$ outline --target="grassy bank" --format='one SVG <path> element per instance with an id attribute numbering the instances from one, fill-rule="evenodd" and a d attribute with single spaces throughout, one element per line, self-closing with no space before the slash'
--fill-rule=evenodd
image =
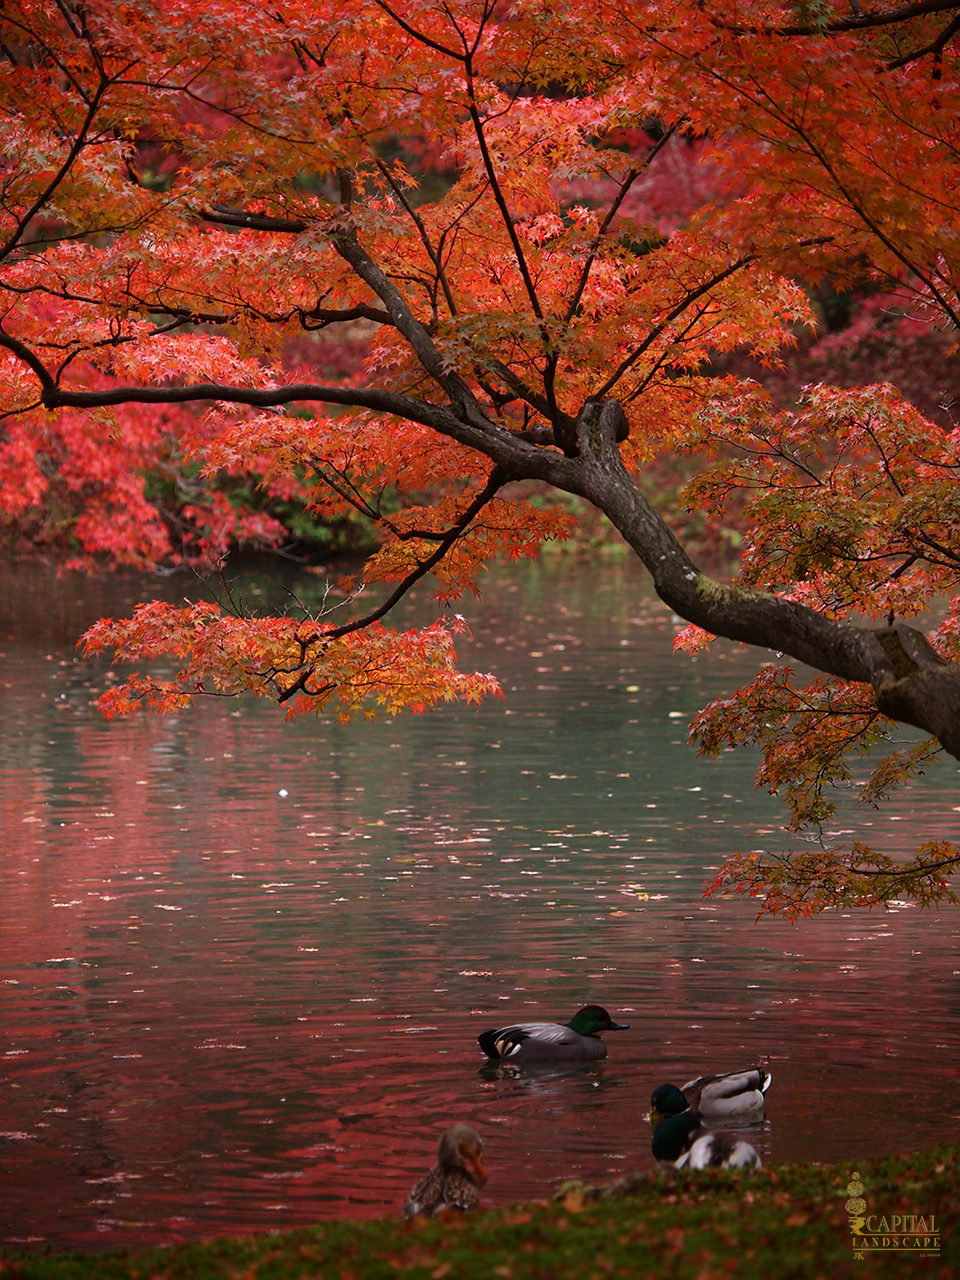
<path id="1" fill-rule="evenodd" d="M 326 1222 L 310 1229 L 269 1236 L 227 1238 L 141 1253 L 3 1255 L 0 1259 L 1 1280 L 202 1280 L 225 1277 L 241 1280 L 377 1280 L 398 1277 L 421 1280 L 552 1280 L 563 1277 L 688 1277 L 692 1280 L 900 1276 L 955 1276 L 960 1270 L 960 1145 L 912 1156 L 860 1162 L 850 1166 L 784 1166 L 740 1175 L 718 1172 L 627 1178 L 608 1188 L 568 1187 L 552 1201 L 475 1214 L 453 1221 L 410 1224 L 398 1219 Z M 868 1230 L 890 1228 L 887 1238 L 903 1246 L 904 1236 L 894 1237 L 892 1215 L 922 1217 L 939 1231 L 939 1256 L 925 1256 L 919 1247 L 897 1252 L 890 1243 L 857 1259 L 852 1248 L 847 1202 L 854 1169 L 860 1174 Z"/>

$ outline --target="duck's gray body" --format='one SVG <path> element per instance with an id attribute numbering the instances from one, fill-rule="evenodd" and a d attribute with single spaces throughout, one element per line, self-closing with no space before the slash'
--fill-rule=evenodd
<path id="1" fill-rule="evenodd" d="M 681 1089 L 691 1109 L 708 1119 L 760 1120 L 764 1117 L 765 1094 L 770 1085 L 772 1076 L 758 1067 L 740 1071 L 697 1078 L 688 1082 Z"/>
<path id="2" fill-rule="evenodd" d="M 596 1031 L 628 1029 L 627 1025 L 614 1022 L 606 1011 L 598 1006 L 588 1006 L 576 1014 L 569 1024 L 546 1022 L 533 1022 L 513 1025 L 481 1033 L 478 1042 L 489 1060 L 520 1065 L 528 1063 L 575 1063 L 604 1059 L 607 1055 L 607 1047 L 598 1034 L 585 1033 L 570 1024 L 578 1024 Z"/>
<path id="3" fill-rule="evenodd" d="M 599 1036 L 581 1035 L 565 1024 L 535 1022 L 515 1025 L 485 1034 L 494 1037 L 490 1043 L 496 1052 L 487 1056 L 516 1064 L 531 1062 L 571 1062 L 601 1059 L 607 1056 L 607 1046 Z"/>

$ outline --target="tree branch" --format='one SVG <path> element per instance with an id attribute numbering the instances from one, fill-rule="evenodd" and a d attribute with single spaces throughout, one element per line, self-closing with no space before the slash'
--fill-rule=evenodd
<path id="1" fill-rule="evenodd" d="M 67 175 L 86 143 L 87 137 L 107 91 L 113 81 L 102 76 L 90 101 L 84 118 L 63 162 L 43 189 L 20 217 L 12 230 L 0 252 L 0 259 L 4 258 L 15 248 L 24 232 L 34 217 L 47 202 Z M 128 70 L 132 63 L 118 72 L 118 76 Z"/>
<path id="2" fill-rule="evenodd" d="M 887 70 L 893 70 L 905 66 L 930 54 L 940 55 L 950 39 L 960 31 L 960 14 L 958 14 L 939 35 L 936 39 L 924 47 L 900 58 L 887 62 L 885 66 Z"/>
<path id="3" fill-rule="evenodd" d="M 416 41 L 461 63 L 465 61 L 465 55 L 432 39 L 416 29 L 402 18 L 382 0 L 374 0 L 378 7 L 389 15 L 391 19 Z"/>
<path id="4" fill-rule="evenodd" d="M 28 365 L 40 382 L 44 397 L 57 391 L 56 381 L 34 352 L 18 339 L 5 332 L 0 322 L 0 346 L 4 347 Z"/>
<path id="5" fill-rule="evenodd" d="M 248 211 L 213 202 L 209 210 L 203 209 L 197 211 L 197 216 L 204 220 L 223 225 L 280 233 L 297 234 L 306 230 L 310 224 L 302 219 L 287 219 L 257 212 Z"/>
<path id="6" fill-rule="evenodd" d="M 427 329 L 416 317 L 398 288 L 361 246 L 354 230 L 349 229 L 333 238 L 334 248 L 381 300 L 389 313 L 395 326 L 409 344 L 424 370 L 475 425 L 484 430 L 491 425 L 467 384 L 455 373 L 445 368 L 438 351 Z"/>
<path id="7" fill-rule="evenodd" d="M 332 640 L 361 629 L 385 616 L 412 587 L 442 559 L 466 530 L 482 509 L 488 504 L 507 481 L 507 476 L 498 466 L 494 466 L 484 486 L 453 525 L 443 535 L 436 548 L 425 561 L 419 562 L 417 568 L 407 575 L 382 605 L 370 613 L 321 636 L 321 640 Z"/>
<path id="8" fill-rule="evenodd" d="M 754 255 L 749 255 L 736 261 L 687 294 L 664 318 L 661 322 L 652 328 L 645 339 L 629 356 L 625 358 L 603 386 L 592 394 L 592 398 L 602 399 L 607 397 L 620 379 L 653 344 L 670 324 L 676 319 L 694 302 L 737 271 L 754 261 Z"/>
<path id="9" fill-rule="evenodd" d="M 898 9 L 887 9 L 874 14 L 863 14 L 847 19 L 841 19 L 818 26 L 814 24 L 770 27 L 756 25 L 728 24 L 716 21 L 712 24 L 720 29 L 743 35 L 772 35 L 793 36 L 818 35 L 867 29 L 899 24 L 917 17 L 956 9 L 955 0 L 922 0 L 922 2 L 904 6 Z"/>
<path id="10" fill-rule="evenodd" d="M 634 182 L 648 168 L 659 153 L 674 135 L 679 127 L 680 122 L 675 122 L 664 133 L 647 154 L 642 164 L 628 172 L 592 241 L 578 281 L 564 316 L 564 323 L 569 324 L 575 315 L 591 272 L 599 248 L 616 214 Z"/>
<path id="11" fill-rule="evenodd" d="M 507 481 L 507 475 L 495 465 L 484 486 L 454 524 L 443 536 L 435 550 L 400 582 L 396 588 L 379 607 L 364 616 L 333 630 L 316 635 L 310 642 L 323 645 L 371 625 L 390 612 L 418 581 L 423 577 L 443 558 L 480 512 Z M 306 692 L 306 684 L 317 668 L 314 664 L 277 698 L 281 705 L 300 691 Z"/>
<path id="12" fill-rule="evenodd" d="M 443 264 L 440 253 L 433 245 L 423 220 L 416 208 L 410 203 L 401 187 L 395 180 L 384 162 L 378 160 L 377 167 L 388 183 L 396 198 L 413 222 L 416 227 L 422 243 L 434 267 L 437 280 L 444 294 L 451 317 L 456 316 L 458 309 Z"/>
<path id="13" fill-rule="evenodd" d="M 318 306 L 309 311 L 298 309 L 297 313 L 304 328 L 323 328 L 336 323 L 342 323 L 365 319 L 384 325 L 393 326 L 395 321 L 387 311 L 363 304 L 359 304 L 351 308 L 337 309 L 322 308 Z M 308 320 L 316 320 L 321 323 L 316 326 L 309 326 L 304 322 Z"/>
<path id="14" fill-rule="evenodd" d="M 920 631 L 901 625 L 878 631 L 835 621 L 796 601 L 736 585 L 725 585 L 710 578 L 697 567 L 624 469 L 612 429 L 595 440 L 578 419 L 579 458 L 565 461 L 571 472 L 567 487 L 590 501 L 609 518 L 652 575 L 658 596 L 682 617 L 713 634 L 785 654 L 844 680 L 871 684 L 877 707 L 884 715 L 932 733 L 949 753 L 960 759 L 960 668 L 940 657 Z"/>

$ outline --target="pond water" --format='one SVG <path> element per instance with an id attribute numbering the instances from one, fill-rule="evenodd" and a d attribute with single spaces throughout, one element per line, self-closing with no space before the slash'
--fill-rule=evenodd
<path id="1" fill-rule="evenodd" d="M 0 1244 L 23 1248 L 141 1245 L 397 1212 L 414 1178 L 432 1163 L 438 1132 L 456 1118 L 474 1123 L 486 1141 L 487 1205 L 547 1196 L 569 1176 L 598 1181 L 653 1167 L 646 1114 L 654 1085 L 762 1061 L 774 1072 L 765 1121 L 749 1134 L 765 1161 L 850 1161 L 955 1139 L 960 1125 L 960 910 L 832 914 L 796 925 L 756 918 L 751 903 L 700 896 L 722 858 L 741 849 L 788 847 L 778 803 L 752 789 L 756 759 L 741 751 L 702 761 L 684 741 L 690 713 L 756 670 L 757 656 L 727 645 L 695 662 L 671 652 L 675 624 L 634 564 L 558 560 L 496 569 L 461 650 L 463 665 L 497 672 L 505 700 L 343 729 L 322 719 L 289 723 L 269 704 L 214 702 L 176 718 L 105 724 L 93 705 L 106 669 L 76 659 L 74 639 L 90 622 L 158 592 L 179 599 L 185 582 L 61 579 L 31 563 L 0 567 L 0 823 L 0 1150 L 3 1160 Z M 609 1035 L 609 1059 L 586 1068 L 490 1078 L 475 1040 L 480 1030 L 530 1018 L 565 1020 L 586 1002 L 600 1002 L 631 1029 Z M 881 811 L 845 806 L 837 822 L 893 853 L 956 828 L 957 762 L 947 761 Z M 267 603 L 281 584 L 264 570 L 247 578 L 249 598 Z M 322 579 L 298 580 L 301 597 L 322 589 Z"/>

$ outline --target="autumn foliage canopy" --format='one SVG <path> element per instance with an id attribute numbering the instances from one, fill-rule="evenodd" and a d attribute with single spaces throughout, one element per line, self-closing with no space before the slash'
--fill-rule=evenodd
<path id="1" fill-rule="evenodd" d="M 947 408 L 932 422 L 889 385 L 815 386 L 788 409 L 724 360 L 741 352 L 772 369 L 813 316 L 809 289 L 824 280 L 873 290 L 906 326 L 960 329 L 960 89 L 957 4 L 642 0 L 302 0 L 261 5 L 244 0 L 19 0 L 0 13 L 3 156 L 0 168 L 1 523 L 11 538 L 53 550 L 71 565 L 212 563 L 231 546 L 280 547 L 307 521 L 325 529 L 361 520 L 378 538 L 362 572 L 368 611 L 251 617 L 223 605 L 144 604 L 130 620 L 101 622 L 84 637 L 88 653 L 109 651 L 140 670 L 103 699 L 107 714 L 175 710 L 203 694 L 271 696 L 290 713 L 369 714 L 497 693 L 493 676 L 458 670 L 450 621 L 399 634 L 382 620 L 412 585 L 429 574 L 442 603 L 476 590 L 490 557 L 533 555 L 544 541 L 571 533 L 570 494 L 598 508 L 650 571 L 659 595 L 691 624 L 682 641 L 692 649 L 718 635 L 784 654 L 822 673 L 810 684 L 779 664 L 698 716 L 692 732 L 704 751 L 751 740 L 765 749 L 760 781 L 785 795 L 796 825 L 821 822 L 831 809 L 827 787 L 903 722 L 924 730 L 924 742 L 879 760 L 864 793 L 875 801 L 944 751 L 960 758 L 960 438 Z M 957 851 L 940 842 L 895 865 L 859 845 L 791 859 L 744 857 L 726 865 L 719 883 L 763 895 L 766 910 L 811 911 L 834 902 L 878 902 L 905 888 L 925 902 L 945 897 Z M 665 455 L 690 458 L 689 504 L 718 519 L 731 507 L 745 535 L 737 577 L 720 583 L 703 572 L 645 496 L 645 478 Z M 149 663 L 176 657 L 176 679 L 152 676 Z M 933 629 L 910 624 L 937 602 Z"/>

